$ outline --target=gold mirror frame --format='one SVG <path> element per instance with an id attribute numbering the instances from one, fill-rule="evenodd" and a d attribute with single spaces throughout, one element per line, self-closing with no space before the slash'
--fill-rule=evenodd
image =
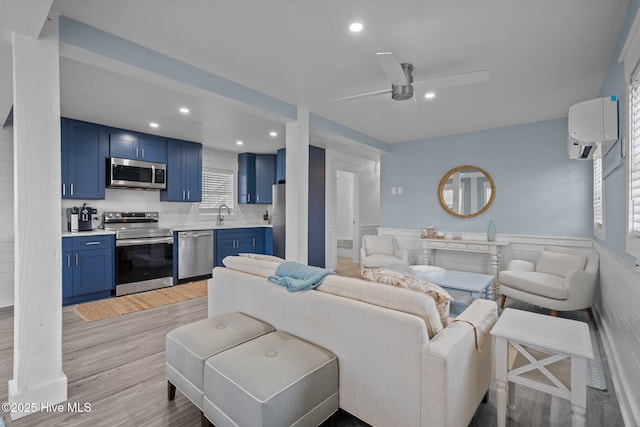
<path id="1" fill-rule="evenodd" d="M 464 165 L 452 169 L 447 172 L 439 182 L 438 191 L 438 196 L 439 202 L 445 211 L 454 216 L 460 218 L 470 218 L 478 216 L 484 213 L 493 203 L 495 196 L 495 185 L 491 176 L 484 170 L 478 167 L 470 165 Z M 464 170 L 471 170 L 476 171 L 484 175 L 487 179 L 490 185 L 491 191 L 491 195 L 484 207 L 476 212 L 469 214 L 461 214 L 453 211 L 446 203 L 443 197 L 443 193 L 446 183 L 450 178 L 454 174 Z"/>

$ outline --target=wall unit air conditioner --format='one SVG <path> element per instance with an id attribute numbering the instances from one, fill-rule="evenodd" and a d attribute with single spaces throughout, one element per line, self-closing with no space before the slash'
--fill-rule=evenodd
<path id="1" fill-rule="evenodd" d="M 597 143 L 602 144 L 602 155 L 604 156 L 618 139 L 618 105 L 616 96 L 611 96 L 584 101 L 569 107 L 567 148 L 570 159 L 591 160 Z"/>

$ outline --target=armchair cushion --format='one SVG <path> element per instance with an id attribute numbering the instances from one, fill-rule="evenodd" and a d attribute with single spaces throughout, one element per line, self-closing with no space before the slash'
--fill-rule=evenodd
<path id="1" fill-rule="evenodd" d="M 569 275 L 571 271 L 584 269 L 586 261 L 586 256 L 579 254 L 572 254 L 557 252 L 546 251 L 541 251 L 541 252 L 536 265 L 536 272 L 547 273 L 553 274 L 559 276 L 565 277 Z"/>
<path id="2" fill-rule="evenodd" d="M 366 255 L 369 256 L 373 254 L 378 254 L 389 255 L 394 256 L 395 244 L 393 236 L 376 236 L 369 238 L 368 235 L 364 242 L 364 247 L 366 251 Z"/>
<path id="3" fill-rule="evenodd" d="M 508 270 L 499 273 L 499 280 L 502 285 L 515 289 L 537 295 L 559 300 L 567 299 L 569 294 L 569 290 L 565 285 L 565 278 L 554 274 L 539 272 Z"/>

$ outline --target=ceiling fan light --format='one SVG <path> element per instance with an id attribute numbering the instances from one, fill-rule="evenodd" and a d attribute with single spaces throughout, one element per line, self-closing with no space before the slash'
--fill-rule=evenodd
<path id="1" fill-rule="evenodd" d="M 428 92 L 423 96 L 427 99 L 431 99 L 435 98 L 435 93 L 433 92 Z"/>
<path id="2" fill-rule="evenodd" d="M 413 85 L 392 85 L 392 99 L 400 101 L 409 99 L 413 98 Z"/>

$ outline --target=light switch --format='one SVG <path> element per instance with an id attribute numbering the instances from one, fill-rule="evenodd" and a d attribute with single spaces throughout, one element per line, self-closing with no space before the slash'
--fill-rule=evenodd
<path id="1" fill-rule="evenodd" d="M 391 189 L 391 193 L 392 195 L 396 195 L 397 194 L 397 190 L 396 187 L 392 187 Z"/>
<path id="2" fill-rule="evenodd" d="M 403 194 L 403 187 L 397 187 L 397 194 Z"/>

